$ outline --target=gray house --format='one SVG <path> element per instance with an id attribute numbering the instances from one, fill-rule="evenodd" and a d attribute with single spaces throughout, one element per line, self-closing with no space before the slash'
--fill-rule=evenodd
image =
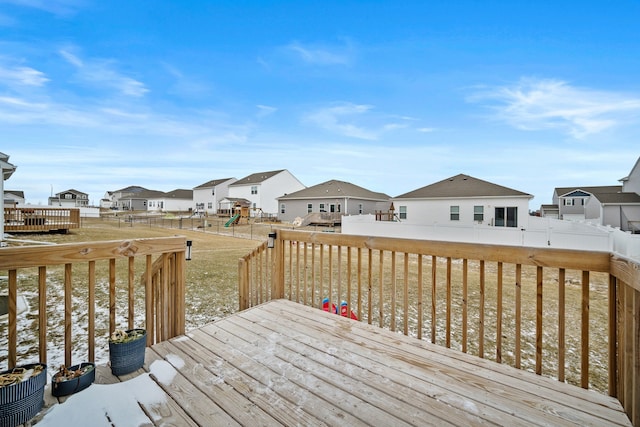
<path id="1" fill-rule="evenodd" d="M 554 190 L 552 205 L 543 205 L 541 211 L 542 216 L 568 220 L 584 220 L 601 225 L 607 225 L 640 234 L 640 157 L 629 174 L 629 175 L 619 180 L 623 185 L 607 186 L 559 187 Z"/>
<path id="2" fill-rule="evenodd" d="M 372 214 L 378 210 L 387 210 L 390 204 L 390 197 L 384 193 L 374 192 L 351 183 L 337 180 L 331 180 L 282 196 L 278 198 L 279 207 L 278 218 L 287 222 L 294 222 L 298 218 L 297 225 L 322 224 L 339 224 L 343 215 Z"/>

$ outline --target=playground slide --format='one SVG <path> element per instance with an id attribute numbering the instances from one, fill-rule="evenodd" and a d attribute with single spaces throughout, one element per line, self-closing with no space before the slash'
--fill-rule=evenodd
<path id="1" fill-rule="evenodd" d="M 237 214 L 232 217 L 225 223 L 224 227 L 228 227 L 232 224 L 236 223 L 238 220 L 240 216 L 240 214 Z"/>

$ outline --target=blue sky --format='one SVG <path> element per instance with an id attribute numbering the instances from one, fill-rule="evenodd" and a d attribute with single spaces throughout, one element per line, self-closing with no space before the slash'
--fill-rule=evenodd
<path id="1" fill-rule="evenodd" d="M 96 205 L 105 192 L 136 184 L 160 191 L 194 187 L 212 179 L 244 176 L 256 172 L 287 169 L 308 187 L 335 178 L 395 196 L 461 173 L 533 194 L 531 210 L 550 202 L 554 187 L 620 184 L 640 155 L 640 0 L 598 1 L 332 1 L 0 0 L 0 148 L 18 168 L 4 188 L 24 191 L 28 202 L 45 204 L 49 194 L 72 188 L 88 193 Z"/>

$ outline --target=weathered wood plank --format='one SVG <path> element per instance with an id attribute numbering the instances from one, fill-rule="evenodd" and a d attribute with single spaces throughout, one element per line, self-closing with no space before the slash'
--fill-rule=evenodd
<path id="1" fill-rule="evenodd" d="M 321 330 L 330 330 L 335 337 L 341 339 L 341 347 L 352 349 L 357 342 L 360 346 L 370 346 L 371 354 L 377 354 L 380 350 L 395 363 L 395 360 L 410 361 L 412 365 L 419 366 L 425 363 L 424 358 L 429 357 L 429 363 L 436 362 L 451 369 L 450 375 L 439 379 L 448 387 L 450 379 L 457 377 L 467 386 L 467 390 L 459 390 L 464 395 L 470 393 L 469 398 L 474 399 L 479 396 L 505 404 L 507 409 L 523 404 L 523 413 L 516 412 L 512 415 L 523 416 L 529 422 L 549 416 L 554 417 L 554 423 L 583 421 L 585 422 L 630 425 L 618 401 L 609 397 L 557 382 L 549 378 L 533 376 L 529 373 L 488 361 L 470 357 L 463 354 L 416 340 L 408 341 L 399 336 L 378 330 L 370 331 L 367 325 L 348 327 L 348 319 L 315 313 L 308 307 L 283 308 L 279 305 L 265 305 L 263 311 L 272 313 L 282 323 L 285 319 L 302 326 L 303 318 L 312 317 L 311 327 L 317 327 Z M 442 375 L 436 368 L 430 375 Z M 475 386 L 480 388 L 474 392 Z"/>
<path id="2" fill-rule="evenodd" d="M 258 364 L 249 356 L 235 349 L 225 341 L 218 340 L 216 330 L 212 331 L 213 335 L 209 335 L 202 329 L 190 331 L 189 336 L 201 346 L 211 351 L 212 371 L 224 378 L 227 383 L 252 402 L 267 412 L 284 425 L 295 425 L 303 421 L 308 426 L 337 425 L 344 423 L 357 423 L 357 419 L 342 411 L 337 411 L 325 402 L 316 398 L 311 392 L 292 383 L 284 381 L 268 367 Z M 313 402 L 308 408 L 304 406 L 306 402 Z"/>
<path id="3" fill-rule="evenodd" d="M 168 384 L 153 375 L 153 363 L 160 361 L 170 364 L 172 361 L 177 364 L 176 357 L 171 357 L 172 353 L 166 351 L 161 343 L 154 349 L 148 349 L 145 360 L 149 365 L 149 370 L 151 377 L 189 416 L 197 425 L 219 425 L 236 426 L 240 425 L 232 416 L 218 406 L 216 402 L 218 397 L 215 393 L 207 394 L 198 388 L 193 383 L 193 376 L 197 373 L 192 371 L 187 377 L 181 373 L 181 369 L 178 366 L 172 365 L 175 370 L 175 375 Z M 184 360 L 180 357 L 180 361 Z"/>
<path id="4" fill-rule="evenodd" d="M 211 401 L 211 405 L 217 405 L 229 415 L 234 418 L 233 422 L 243 425 L 282 425 L 267 412 L 245 397 L 225 381 L 225 376 L 217 375 L 212 369 L 218 364 L 210 362 L 212 355 L 204 348 L 192 342 L 187 342 L 191 339 L 185 337 L 181 337 L 176 340 L 157 344 L 153 350 L 176 368 L 184 376 L 185 380 L 190 382 L 202 393 L 206 396 L 204 400 Z M 184 364 L 180 367 L 176 366 L 174 356 L 179 357 Z M 183 401 L 180 396 L 173 396 L 179 402 Z M 217 419 L 212 421 L 217 423 L 223 420 Z"/>

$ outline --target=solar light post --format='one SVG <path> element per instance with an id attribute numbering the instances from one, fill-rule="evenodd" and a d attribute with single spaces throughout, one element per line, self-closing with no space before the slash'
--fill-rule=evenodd
<path id="1" fill-rule="evenodd" d="M 187 240 L 186 243 L 186 251 L 185 258 L 187 261 L 191 260 L 192 248 L 192 244 L 193 244 L 192 240 Z"/>

